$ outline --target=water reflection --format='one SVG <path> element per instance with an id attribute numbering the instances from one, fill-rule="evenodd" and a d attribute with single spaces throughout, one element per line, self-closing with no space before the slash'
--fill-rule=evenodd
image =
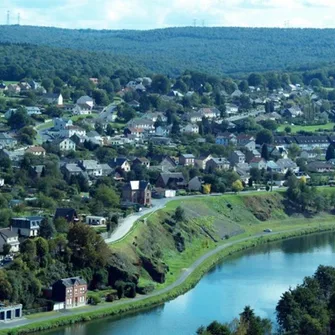
<path id="1" fill-rule="evenodd" d="M 275 322 L 275 306 L 282 293 L 290 287 L 293 287 L 302 282 L 303 277 L 314 273 L 319 264 L 330 265 L 335 265 L 334 249 L 335 245 L 335 233 L 324 233 L 283 241 L 279 241 L 249 250 L 242 254 L 233 256 L 210 271 L 199 283 L 194 289 L 166 304 L 141 313 L 131 315 L 120 319 L 110 318 L 54 331 L 44 334 L 53 335 L 65 335 L 69 334 L 80 335 L 92 334 L 99 335 L 108 335 L 112 334 L 123 335 L 168 335 L 173 334 L 184 335 L 193 334 L 200 325 L 209 323 L 214 319 L 222 321 L 229 321 L 236 317 L 247 304 L 253 307 L 256 313 L 263 317 L 269 317 Z"/>

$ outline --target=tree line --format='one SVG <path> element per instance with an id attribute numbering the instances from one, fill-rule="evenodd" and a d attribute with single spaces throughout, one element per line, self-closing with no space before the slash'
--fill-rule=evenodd
<path id="1" fill-rule="evenodd" d="M 222 323 L 214 321 L 206 327 L 202 326 L 197 330 L 196 334 L 201 335 L 251 335 L 288 334 L 305 335 L 325 335 L 334 334 L 335 330 L 335 267 L 320 265 L 313 276 L 305 277 L 302 284 L 283 293 L 276 307 L 276 313 L 279 330 L 273 328 L 270 320 L 258 317 L 250 307 L 246 306 L 239 318 L 234 320 L 230 323 Z"/>

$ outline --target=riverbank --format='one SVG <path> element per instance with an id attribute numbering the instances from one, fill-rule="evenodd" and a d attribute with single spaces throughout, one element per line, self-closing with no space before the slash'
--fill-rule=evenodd
<path id="1" fill-rule="evenodd" d="M 102 306 L 91 307 L 92 310 L 88 311 L 78 310 L 72 315 L 60 317 L 57 315 L 51 315 L 48 319 L 39 322 L 38 319 L 32 320 L 26 320 L 27 323 L 18 328 L 5 330 L 0 331 L 0 334 L 25 334 L 33 332 L 45 330 L 75 323 L 88 321 L 103 317 L 123 314 L 138 311 L 161 304 L 182 294 L 194 287 L 204 274 L 208 272 L 213 266 L 226 257 L 238 252 L 266 243 L 277 240 L 285 239 L 323 231 L 334 230 L 333 220 L 329 217 L 329 222 L 324 221 L 320 224 L 316 217 L 315 223 L 308 222 L 305 227 L 301 227 L 289 230 L 278 231 L 270 234 L 260 234 L 242 238 L 236 238 L 231 241 L 226 241 L 214 249 L 205 254 L 195 262 L 171 285 L 161 290 L 152 293 L 147 296 L 142 296 L 129 301 L 121 301 L 113 303 L 112 306 L 100 305 Z"/>

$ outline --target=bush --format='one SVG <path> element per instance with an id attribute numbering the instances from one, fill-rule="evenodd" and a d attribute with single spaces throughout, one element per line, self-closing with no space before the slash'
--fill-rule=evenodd
<path id="1" fill-rule="evenodd" d="M 97 304 L 101 303 L 101 298 L 99 296 L 95 295 L 94 295 L 92 296 L 91 296 L 90 300 L 90 304 L 93 305 L 99 305 Z"/>

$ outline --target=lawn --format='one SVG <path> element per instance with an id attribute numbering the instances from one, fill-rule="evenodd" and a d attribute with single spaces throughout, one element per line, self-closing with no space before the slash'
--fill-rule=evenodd
<path id="1" fill-rule="evenodd" d="M 82 120 L 88 118 L 93 119 L 98 117 L 98 114 L 90 114 L 88 115 L 74 115 L 70 117 L 71 120 L 75 122 L 79 120 Z"/>
<path id="2" fill-rule="evenodd" d="M 309 125 L 311 126 L 305 125 L 296 125 L 292 126 L 288 124 L 280 125 L 282 126 L 278 127 L 277 131 L 282 132 L 284 132 L 286 127 L 290 127 L 292 133 L 296 133 L 299 131 L 316 132 L 320 130 L 331 130 L 334 128 L 335 124 L 334 122 L 330 122 L 332 123 L 329 123 L 321 125 Z"/>
<path id="3" fill-rule="evenodd" d="M 54 127 L 53 126 L 53 121 L 49 121 L 49 122 L 42 123 L 36 126 L 36 129 L 39 130 L 44 130 L 50 128 Z"/>

